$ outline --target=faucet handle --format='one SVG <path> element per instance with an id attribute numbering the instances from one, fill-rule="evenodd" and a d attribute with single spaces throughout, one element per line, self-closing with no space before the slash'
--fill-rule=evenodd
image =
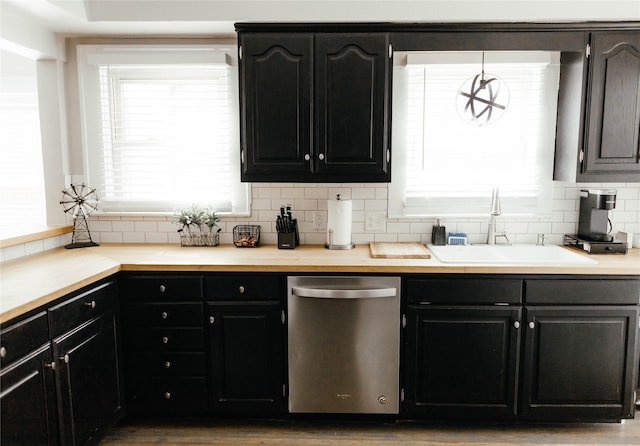
<path id="1" fill-rule="evenodd" d="M 492 192 L 491 209 L 491 215 L 501 215 L 501 206 L 499 194 L 499 190 L 498 188 L 494 188 Z"/>

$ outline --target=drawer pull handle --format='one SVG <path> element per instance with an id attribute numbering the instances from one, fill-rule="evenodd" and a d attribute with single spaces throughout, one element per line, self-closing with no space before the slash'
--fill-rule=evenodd
<path id="1" fill-rule="evenodd" d="M 167 391 L 167 392 L 164 393 L 164 398 L 168 400 L 171 398 L 171 393 Z"/>
<path id="2" fill-rule="evenodd" d="M 162 293 L 166 292 L 166 286 L 164 285 L 160 285 L 159 287 L 159 291 Z"/>
<path id="3" fill-rule="evenodd" d="M 0 358 L 5 358 L 7 355 L 7 349 L 3 346 L 4 347 L 0 347 Z"/>
<path id="4" fill-rule="evenodd" d="M 161 318 L 163 319 L 167 319 L 168 317 L 168 313 L 164 311 L 161 314 Z"/>
<path id="5" fill-rule="evenodd" d="M 92 308 L 90 309 L 95 309 L 96 307 L 96 302 L 97 301 L 93 300 L 89 302 L 84 302 L 84 305 L 90 307 Z"/>
<path id="6" fill-rule="evenodd" d="M 171 363 L 170 361 L 166 361 L 164 364 L 164 366 L 167 370 L 168 369 L 171 367 Z"/>
<path id="7" fill-rule="evenodd" d="M 169 340 L 169 338 L 165 336 L 162 339 L 162 343 L 164 344 L 168 344 Z"/>
<path id="8" fill-rule="evenodd" d="M 245 287 L 242 285 L 241 284 L 238 288 L 240 294 L 243 294 L 245 291 Z"/>

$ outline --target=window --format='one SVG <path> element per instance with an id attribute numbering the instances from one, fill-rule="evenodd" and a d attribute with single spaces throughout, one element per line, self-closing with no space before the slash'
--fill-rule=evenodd
<path id="1" fill-rule="evenodd" d="M 498 76 L 508 85 L 510 98 L 506 113 L 496 121 L 484 126 L 471 125 L 460 117 L 456 108 L 456 97 L 463 83 L 481 71 L 482 52 L 414 53 L 397 55 L 394 71 L 393 141 L 394 159 L 388 213 L 393 217 L 416 216 L 484 216 L 488 213 L 492 188 L 500 188 L 503 215 L 545 215 L 550 213 L 557 99 L 559 76 L 559 52 L 486 52 L 485 71 Z"/>
<path id="2" fill-rule="evenodd" d="M 240 183 L 237 79 L 231 67 L 233 48 L 209 46 L 118 46 L 80 45 L 78 49 L 79 69 L 84 121 L 84 147 L 87 165 L 86 182 L 97 190 L 102 212 L 171 212 L 192 204 L 211 205 L 220 213 L 246 215 L 249 211 L 248 185 Z"/>
<path id="3" fill-rule="evenodd" d="M 0 85 L 0 200 L 1 229 L 3 233 L 13 234 L 17 228 L 40 227 L 46 225 L 46 214 L 39 110 L 35 61 L 3 50 L 1 55 L 2 61 L 2 75 Z"/>

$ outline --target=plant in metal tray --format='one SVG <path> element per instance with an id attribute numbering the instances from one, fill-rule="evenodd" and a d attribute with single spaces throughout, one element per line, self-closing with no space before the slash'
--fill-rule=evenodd
<path id="1" fill-rule="evenodd" d="M 214 231 L 220 218 L 211 207 L 204 209 L 197 205 L 193 204 L 190 208 L 181 210 L 174 214 L 173 222 L 181 226 L 179 230 L 181 241 L 181 246 L 214 246 L 218 245 L 220 228 Z"/>

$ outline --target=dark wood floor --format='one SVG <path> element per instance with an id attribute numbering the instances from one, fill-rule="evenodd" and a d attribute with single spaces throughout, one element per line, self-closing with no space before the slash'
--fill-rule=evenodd
<path id="1" fill-rule="evenodd" d="M 558 446 L 611 445 L 640 446 L 640 417 L 633 420 L 627 420 L 623 423 L 571 424 L 476 424 L 376 423 L 351 422 L 267 421 L 228 420 L 200 421 L 191 420 L 178 423 L 154 420 L 138 421 L 124 421 L 109 431 L 100 446 L 202 445 L 285 446 L 354 446 L 358 445 L 393 446 L 468 446 L 488 445 L 511 446 L 530 446 L 551 445 Z"/>

